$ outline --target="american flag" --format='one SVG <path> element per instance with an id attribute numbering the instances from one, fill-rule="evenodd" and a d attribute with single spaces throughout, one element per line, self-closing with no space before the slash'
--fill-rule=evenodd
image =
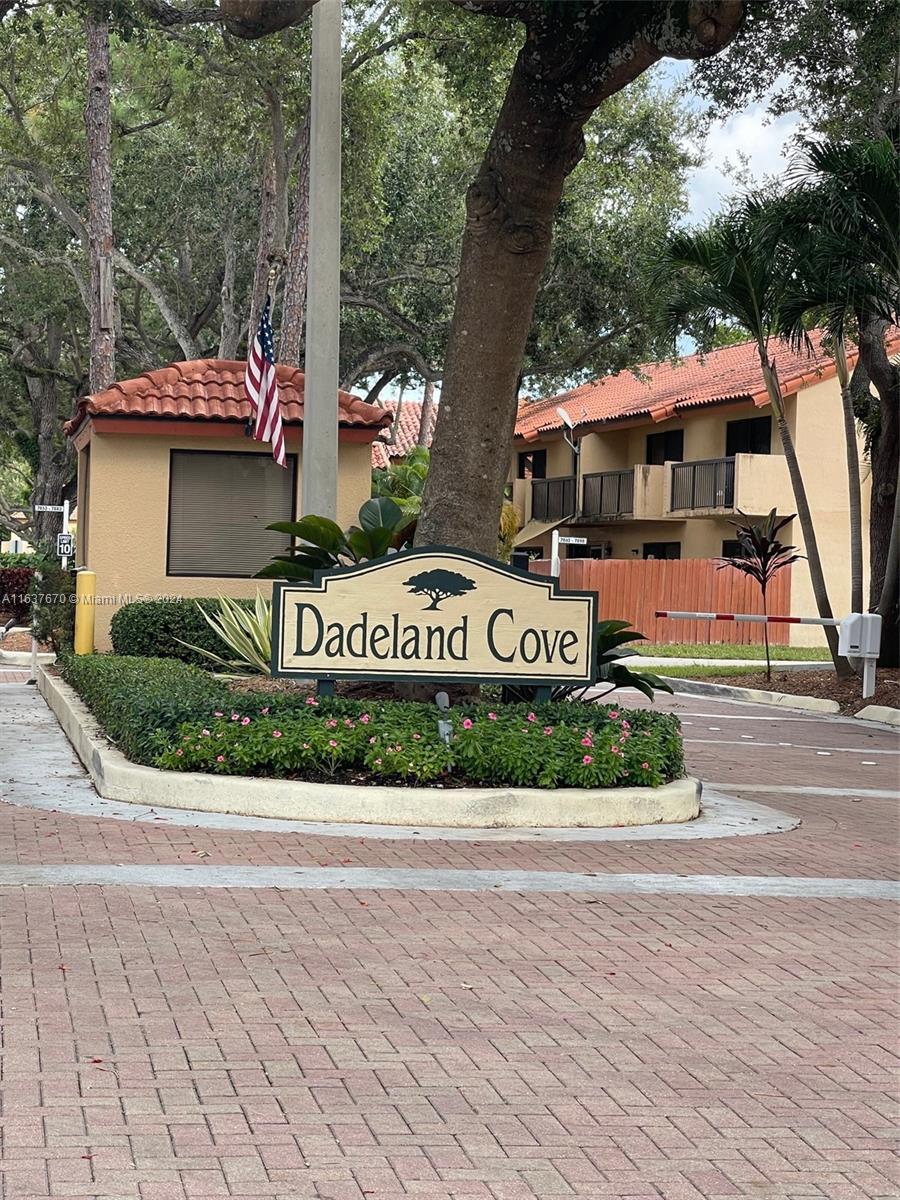
<path id="1" fill-rule="evenodd" d="M 274 339 L 270 316 L 271 298 L 267 295 L 257 331 L 250 349 L 245 375 L 245 392 L 255 415 L 254 438 L 258 441 L 271 443 L 273 457 L 280 466 L 287 467 L 274 355 Z"/>

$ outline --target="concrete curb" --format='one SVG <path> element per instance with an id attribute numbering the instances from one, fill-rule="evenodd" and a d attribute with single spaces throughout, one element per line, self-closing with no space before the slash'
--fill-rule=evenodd
<path id="1" fill-rule="evenodd" d="M 29 666 L 31 661 L 31 651 L 13 651 L 0 649 L 0 665 L 14 665 Z M 56 654 L 51 652 L 37 654 L 37 661 L 38 665 L 50 665 L 56 661 Z"/>
<path id="2" fill-rule="evenodd" d="M 762 689 L 745 688 L 734 686 L 660 675 L 664 679 L 672 686 L 676 693 L 701 696 L 714 696 L 748 702 L 761 703 L 822 713 L 835 714 L 840 713 L 840 705 L 835 701 L 823 698 L 790 695 Z"/>
<path id="3" fill-rule="evenodd" d="M 747 702 L 762 703 L 783 707 L 828 714 L 840 714 L 840 707 L 837 702 L 823 698 L 798 696 L 758 689 L 754 689 L 659 675 L 670 683 L 676 693 L 700 696 L 713 696 Z M 877 705 L 868 705 L 853 715 L 851 719 L 900 726 L 900 709 Z"/>
<path id="4" fill-rule="evenodd" d="M 900 709 L 879 705 L 868 705 L 855 714 L 856 719 L 867 721 L 871 721 L 893 725 L 900 726 Z"/>
<path id="5" fill-rule="evenodd" d="M 129 762 L 121 752 L 108 744 L 90 711 L 67 684 L 43 670 L 38 673 L 38 688 L 103 797 L 142 805 L 287 819 L 389 825 L 504 828 L 517 827 L 553 827 L 598 828 L 692 821 L 700 813 L 701 782 L 689 777 L 657 788 L 540 790 L 530 789 L 360 787 L 163 771 Z"/>

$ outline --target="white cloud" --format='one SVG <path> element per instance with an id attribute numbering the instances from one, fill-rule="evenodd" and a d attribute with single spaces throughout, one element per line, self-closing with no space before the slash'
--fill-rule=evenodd
<path id="1" fill-rule="evenodd" d="M 723 121 L 716 121 L 710 126 L 703 148 L 704 163 L 688 177 L 689 219 L 691 223 L 701 222 L 720 209 L 728 198 L 743 189 L 735 179 L 729 177 L 728 171 L 740 166 L 740 157 L 747 157 L 746 170 L 750 184 L 761 184 L 766 177 L 783 173 L 790 153 L 790 143 L 801 126 L 801 119 L 798 113 L 790 113 L 769 121 L 763 104 L 755 104 Z"/>

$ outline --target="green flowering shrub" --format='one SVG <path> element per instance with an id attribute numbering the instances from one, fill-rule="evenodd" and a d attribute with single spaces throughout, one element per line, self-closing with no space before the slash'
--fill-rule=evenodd
<path id="1" fill-rule="evenodd" d="M 273 778 L 421 784 L 452 782 L 498 786 L 561 787 L 657 786 L 685 773 L 679 721 L 671 714 L 579 702 L 499 705 L 476 703 L 454 707 L 450 714 L 453 730 L 449 745 L 439 738 L 437 707 L 419 703 L 315 697 L 295 692 L 233 691 L 226 683 L 177 660 L 98 656 L 65 659 L 62 673 L 88 705 L 112 740 L 133 760 L 172 770 Z"/>

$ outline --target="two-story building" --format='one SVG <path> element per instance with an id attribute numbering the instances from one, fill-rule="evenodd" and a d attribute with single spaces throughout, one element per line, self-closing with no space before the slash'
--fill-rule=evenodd
<path id="1" fill-rule="evenodd" d="M 673 362 L 647 365 L 593 381 L 550 399 L 523 403 L 518 414 L 510 475 L 511 490 L 522 527 L 516 543 L 537 557 L 549 557 L 552 530 L 587 538 L 587 544 L 566 546 L 562 555 L 602 558 L 713 558 L 737 552 L 734 526 L 740 512 L 759 518 L 774 508 L 784 516 L 796 511 L 782 443 L 767 395 L 755 344 L 743 343 Z M 816 354 L 781 343 L 771 345 L 785 399 L 785 410 L 810 502 L 832 605 L 838 615 L 849 611 L 849 514 L 847 469 L 840 392 L 835 366 L 816 336 Z M 794 566 L 791 592 L 793 615 L 816 614 L 806 561 Z M 864 531 L 868 524 L 868 469 L 860 442 Z M 783 541 L 804 548 L 799 522 L 795 519 L 782 532 Z"/>

